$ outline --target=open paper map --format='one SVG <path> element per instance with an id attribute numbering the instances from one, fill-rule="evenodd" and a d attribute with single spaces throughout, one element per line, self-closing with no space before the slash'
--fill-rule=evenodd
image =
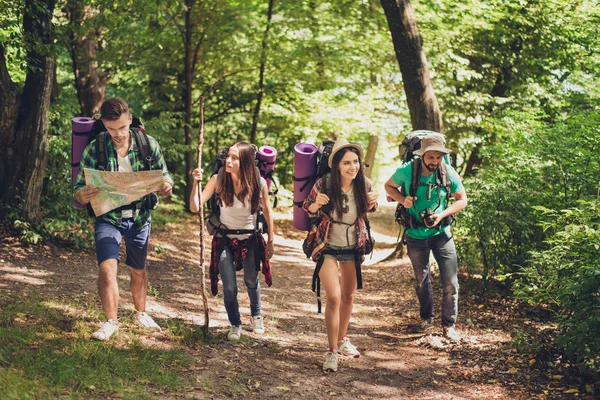
<path id="1" fill-rule="evenodd" d="M 100 216 L 114 209 L 140 199 L 147 194 L 158 191 L 163 187 L 165 180 L 162 175 L 162 170 L 143 171 L 135 172 L 113 172 L 93 170 L 85 168 L 84 171 L 85 180 L 87 185 L 92 185 L 100 191 L 95 198 L 91 200 L 91 205 L 96 215 Z"/>

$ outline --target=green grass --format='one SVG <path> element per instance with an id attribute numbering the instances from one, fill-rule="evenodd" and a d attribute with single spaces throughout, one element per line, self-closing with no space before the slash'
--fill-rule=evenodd
<path id="1" fill-rule="evenodd" d="M 65 315 L 64 311 L 38 299 L 21 298 L 16 304 L 0 304 L 0 399 L 30 399 L 63 397 L 80 398 L 106 398 L 116 395 L 125 399 L 137 399 L 152 398 L 157 390 L 176 391 L 186 384 L 183 374 L 191 362 L 189 358 L 176 350 L 167 350 L 144 347 L 135 339 L 127 341 L 126 346 L 119 340 L 112 340 L 106 343 L 88 340 L 93 326 L 90 321 L 82 323 L 80 316 Z"/>

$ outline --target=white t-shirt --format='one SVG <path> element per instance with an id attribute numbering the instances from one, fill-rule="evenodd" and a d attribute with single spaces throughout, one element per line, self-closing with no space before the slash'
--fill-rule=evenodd
<path id="1" fill-rule="evenodd" d="M 233 204 L 230 208 L 223 204 L 220 208 L 220 221 L 229 229 L 255 229 L 256 221 L 256 214 L 251 214 L 251 203 L 249 197 L 246 201 L 245 206 L 234 194 L 233 199 Z M 251 236 L 249 234 L 244 234 L 240 235 L 230 234 L 228 237 L 232 239 L 245 239 Z M 260 198 L 262 198 L 262 191 L 266 184 L 265 178 L 260 177 Z"/>
<path id="2" fill-rule="evenodd" d="M 128 153 L 127 153 L 125 157 L 120 157 L 117 153 L 118 163 L 118 172 L 134 172 L 130 161 Z M 122 210 L 121 213 L 121 218 L 132 218 L 133 216 L 133 210 L 129 209 L 130 210 Z"/>

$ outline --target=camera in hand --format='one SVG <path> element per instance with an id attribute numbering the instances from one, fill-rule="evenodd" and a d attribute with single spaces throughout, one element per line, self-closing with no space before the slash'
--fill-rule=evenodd
<path id="1" fill-rule="evenodd" d="M 419 213 L 420 218 L 420 222 L 428 227 L 432 227 L 435 222 L 432 218 L 433 214 L 434 216 L 434 211 L 429 208 L 428 208 Z"/>

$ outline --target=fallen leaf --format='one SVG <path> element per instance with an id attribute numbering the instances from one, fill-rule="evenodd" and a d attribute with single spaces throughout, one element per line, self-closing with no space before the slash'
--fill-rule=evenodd
<path id="1" fill-rule="evenodd" d="M 563 393 L 570 394 L 575 394 L 579 393 L 579 390 L 575 388 L 567 390 Z"/>
<path id="2" fill-rule="evenodd" d="M 563 379 L 563 375 L 552 375 L 552 379 L 555 380 L 561 380 Z"/>
<path id="3" fill-rule="evenodd" d="M 290 391 L 291 389 L 289 387 L 285 386 L 277 386 L 276 389 L 283 391 Z"/>
<path id="4" fill-rule="evenodd" d="M 531 366 L 536 363 L 536 359 L 532 359 L 529 361 L 529 365 Z"/>

